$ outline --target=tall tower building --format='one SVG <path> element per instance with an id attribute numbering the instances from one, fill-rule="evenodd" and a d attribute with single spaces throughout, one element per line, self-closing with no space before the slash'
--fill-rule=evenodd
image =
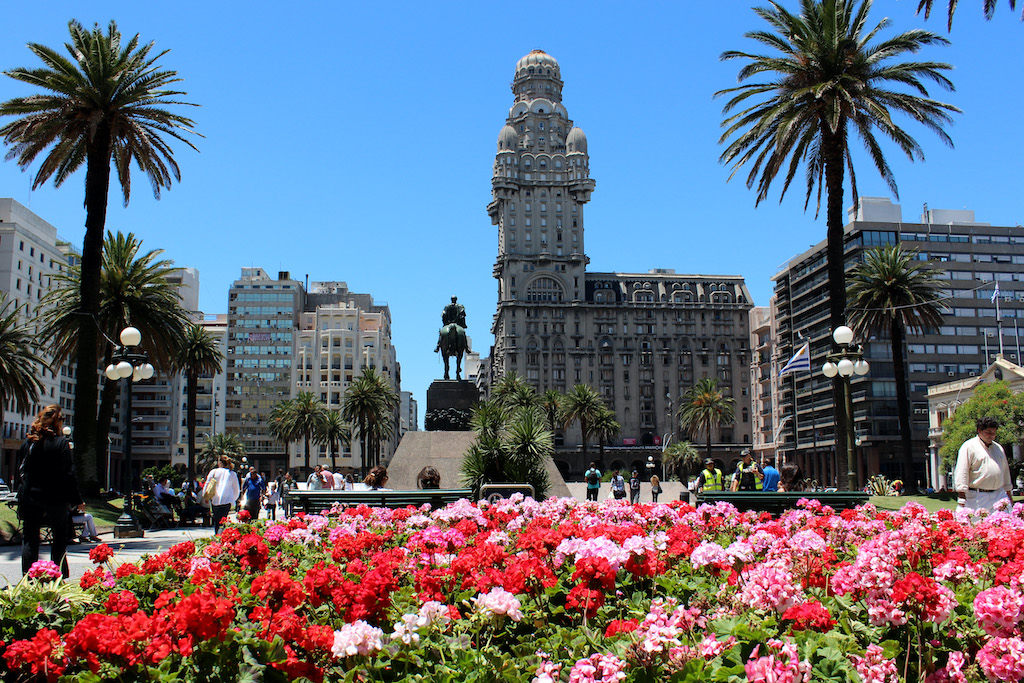
<path id="1" fill-rule="evenodd" d="M 518 335 L 537 302 L 557 304 L 551 326 L 564 336 L 567 303 L 580 301 L 584 292 L 586 258 L 583 237 L 584 208 L 596 183 L 590 178 L 586 134 L 572 123 L 561 101 L 562 82 L 557 60 L 540 50 L 535 50 L 517 62 L 512 88 L 516 99 L 499 134 L 492 183 L 493 200 L 486 208 L 493 224 L 498 226 L 498 254 L 493 273 L 498 280 L 498 307 L 492 330 L 496 340 L 491 364 L 496 375 L 515 369 Z M 553 385 L 564 392 L 566 383 L 564 368 Z M 558 339 L 564 364 L 564 337 Z"/>
<path id="2" fill-rule="evenodd" d="M 589 384 L 601 394 L 623 428 L 604 455 L 608 467 L 644 468 L 648 456 L 660 460 L 660 445 L 668 438 L 705 438 L 681 432 L 673 419 L 681 395 L 702 377 L 717 377 L 726 395 L 736 397 L 736 424 L 724 425 L 711 436 L 716 454 L 726 465 L 751 438 L 749 400 L 748 317 L 751 299 L 741 276 L 685 275 L 661 267 L 644 273 L 587 273 L 584 246 L 584 209 L 596 184 L 590 177 L 587 137 L 569 118 L 562 101 L 562 80 L 557 60 L 537 49 L 518 61 L 512 86 L 514 101 L 498 137 L 492 180 L 492 199 L 487 208 L 492 224 L 498 225 L 498 251 L 493 273 L 498 282 L 498 301 L 492 329 L 496 341 L 490 357 L 492 381 L 514 370 L 541 392 L 552 388 L 563 393 L 576 384 Z M 555 460 L 564 475 L 579 474 L 587 467 L 574 452 L 581 439 L 578 430 L 555 433 L 555 443 L 564 445 Z"/>

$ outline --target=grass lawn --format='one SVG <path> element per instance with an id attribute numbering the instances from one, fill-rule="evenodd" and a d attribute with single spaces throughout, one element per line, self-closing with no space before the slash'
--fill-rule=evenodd
<path id="1" fill-rule="evenodd" d="M 933 513 L 942 509 L 952 509 L 956 507 L 956 500 L 955 496 L 950 496 L 948 500 L 943 500 L 936 496 L 919 495 L 915 496 L 872 496 L 869 501 L 873 505 L 880 509 L 893 510 L 897 510 L 901 508 L 909 502 L 915 502 L 924 506 L 928 511 Z"/>

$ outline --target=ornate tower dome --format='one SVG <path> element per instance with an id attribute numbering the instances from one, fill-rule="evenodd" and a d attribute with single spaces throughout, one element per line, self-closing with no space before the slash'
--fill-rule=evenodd
<path id="1" fill-rule="evenodd" d="M 516 96 L 516 101 L 529 101 L 539 97 L 545 98 L 555 102 L 561 102 L 561 89 L 563 84 L 560 75 L 560 69 L 557 61 L 542 50 L 537 49 L 518 60 L 512 85 L 512 89 Z"/>
<path id="2" fill-rule="evenodd" d="M 506 124 L 500 131 L 497 143 L 497 152 L 514 151 L 518 145 L 519 135 L 515 129 L 510 125 Z"/>
<path id="3" fill-rule="evenodd" d="M 557 60 L 540 49 L 535 49 L 525 56 L 518 60 L 515 72 L 515 78 L 525 77 L 532 74 L 550 76 L 560 80 L 560 72 Z"/>
<path id="4" fill-rule="evenodd" d="M 585 134 L 580 127 L 573 127 L 570 131 L 566 139 L 566 149 L 569 154 L 578 153 L 587 154 L 587 139 Z"/>

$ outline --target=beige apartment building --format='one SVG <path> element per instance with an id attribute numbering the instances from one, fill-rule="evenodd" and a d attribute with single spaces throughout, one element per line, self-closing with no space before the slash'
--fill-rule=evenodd
<path id="1" fill-rule="evenodd" d="M 514 370 L 541 392 L 551 388 L 564 393 L 577 383 L 597 388 L 623 427 L 604 457 L 608 466 L 637 467 L 650 455 L 660 460 L 660 448 L 671 438 L 691 438 L 674 425 L 680 395 L 702 377 L 717 377 L 726 394 L 736 398 L 736 421 L 712 434 L 714 452 L 726 465 L 751 440 L 748 313 L 753 304 L 741 276 L 684 274 L 671 269 L 653 269 L 645 273 L 587 272 L 583 213 L 596 184 L 590 176 L 586 134 L 570 119 L 562 101 L 562 81 L 557 60 L 537 49 L 518 61 L 512 85 L 514 100 L 498 138 L 488 213 L 498 232 L 498 251 L 493 273 L 498 282 L 498 301 L 492 329 L 496 340 L 490 354 L 491 382 Z M 555 461 L 565 475 L 576 476 L 587 467 L 574 453 L 581 439 L 577 429 L 555 435 L 560 448 Z"/>

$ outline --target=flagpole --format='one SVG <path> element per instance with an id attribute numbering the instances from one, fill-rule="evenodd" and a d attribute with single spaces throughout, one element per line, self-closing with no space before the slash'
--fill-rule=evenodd
<path id="1" fill-rule="evenodd" d="M 996 281 L 995 291 L 994 289 L 993 299 L 996 306 L 997 330 L 999 346 L 999 356 L 1002 357 L 1004 350 L 1003 346 L 1002 327 L 1001 315 L 999 302 L 1000 296 L 998 281 Z"/>

